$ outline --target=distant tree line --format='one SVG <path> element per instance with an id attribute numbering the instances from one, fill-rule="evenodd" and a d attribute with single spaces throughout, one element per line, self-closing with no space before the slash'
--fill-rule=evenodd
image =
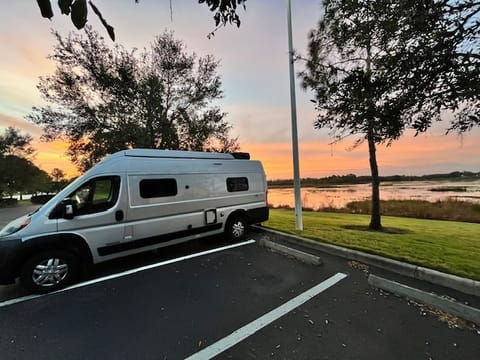
<path id="1" fill-rule="evenodd" d="M 63 171 L 57 168 L 53 170 L 51 175 L 34 165 L 32 161 L 34 154 L 34 150 L 30 144 L 32 140 L 30 135 L 22 135 L 19 130 L 9 126 L 0 137 L 0 206 L 15 203 L 14 196 L 18 194 L 22 199 L 23 194 L 49 194 L 57 192 L 62 188 L 67 185 L 69 181 L 65 179 L 65 175 Z"/>
<path id="2" fill-rule="evenodd" d="M 380 178 L 381 182 L 419 181 L 450 180 L 480 179 L 480 172 L 458 171 L 449 173 L 431 174 L 418 176 L 404 175 L 381 176 Z M 320 178 L 301 178 L 301 185 L 304 187 L 325 187 L 339 185 L 350 185 L 371 183 L 371 176 L 358 176 L 354 174 L 348 174 L 346 175 L 336 175 Z M 278 180 L 268 180 L 268 187 L 293 187 L 293 179 L 282 179 Z"/>

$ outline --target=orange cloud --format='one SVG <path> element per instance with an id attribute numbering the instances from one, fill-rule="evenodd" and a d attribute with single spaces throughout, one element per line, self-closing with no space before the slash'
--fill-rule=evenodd
<path id="1" fill-rule="evenodd" d="M 33 161 L 37 166 L 48 173 L 51 173 L 54 168 L 58 168 L 65 172 L 67 178 L 69 178 L 80 175 L 78 171 L 65 154 L 68 147 L 68 143 L 60 140 L 57 141 L 47 142 L 36 141 L 31 145 L 37 150 L 35 159 Z"/>

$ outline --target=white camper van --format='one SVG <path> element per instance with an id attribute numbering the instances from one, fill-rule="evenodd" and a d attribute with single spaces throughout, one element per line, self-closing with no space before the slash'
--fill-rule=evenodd
<path id="1" fill-rule="evenodd" d="M 84 266 L 209 235 L 224 233 L 230 240 L 242 240 L 249 224 L 259 223 L 268 219 L 266 176 L 260 161 L 249 160 L 249 155 L 244 153 L 233 154 L 159 150 L 134 149 L 118 152 L 108 157 L 64 189 L 34 213 L 22 217 L 5 226 L 0 232 L 0 284 L 12 283 L 18 276 L 23 286 L 34 292 L 49 292 L 63 287 L 74 281 Z"/>

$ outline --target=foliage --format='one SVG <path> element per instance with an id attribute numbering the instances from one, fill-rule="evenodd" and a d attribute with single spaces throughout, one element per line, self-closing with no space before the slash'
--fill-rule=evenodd
<path id="1" fill-rule="evenodd" d="M 240 19 L 236 11 L 238 5 L 242 5 L 245 10 L 245 0 L 197 0 L 200 4 L 205 3 L 211 12 L 215 12 L 214 17 L 215 25 L 218 29 L 219 25 L 225 26 L 228 23 L 240 26 Z M 72 22 L 77 29 L 84 28 L 88 20 L 88 11 L 87 0 L 58 0 L 58 6 L 62 14 L 70 16 Z M 88 3 L 103 25 L 106 29 L 111 39 L 115 42 L 115 34 L 114 29 L 104 18 L 101 12 L 93 2 L 89 0 Z M 53 19 L 54 14 L 52 5 L 50 0 L 36 0 L 43 18 Z M 139 3 L 139 0 L 135 0 L 135 3 Z M 170 9 L 172 6 L 171 0 L 170 1 Z M 210 35 L 213 35 L 213 31 Z"/>
<path id="2" fill-rule="evenodd" d="M 26 157 L 30 156 L 34 153 L 34 149 L 30 145 L 32 138 L 29 134 L 21 135 L 20 130 L 12 127 L 8 127 L 4 132 L 2 136 L 0 133 L 0 156 L 9 155 L 13 155 L 22 157 Z"/>
<path id="3" fill-rule="evenodd" d="M 35 166 L 32 162 L 27 159 L 12 155 L 0 156 L 0 194 L 5 193 L 11 197 L 15 194 L 20 193 L 50 192 L 51 183 L 50 178 L 47 173 Z"/>
<path id="4" fill-rule="evenodd" d="M 480 224 L 393 217 L 385 217 L 384 221 L 387 228 L 402 229 L 407 231 L 389 232 L 377 232 L 358 230 L 368 224 L 368 215 L 358 215 L 316 212 L 304 212 L 304 230 L 301 236 L 315 241 L 329 243 L 370 253 L 474 279 L 480 281 L 480 243 L 478 236 L 480 229 Z M 271 209 L 269 220 L 263 225 L 283 232 L 293 234 L 299 233 L 295 229 L 295 214 L 293 210 L 287 210 Z"/>
<path id="5" fill-rule="evenodd" d="M 65 175 L 64 171 L 58 168 L 54 168 L 51 173 L 50 176 L 52 180 L 52 191 L 57 192 L 64 188 L 68 183 L 69 181 L 65 179 Z"/>
<path id="6" fill-rule="evenodd" d="M 32 204 L 44 204 L 54 197 L 54 195 L 35 195 L 31 197 L 30 200 Z"/>
<path id="7" fill-rule="evenodd" d="M 87 170 L 106 155 L 123 149 L 136 147 L 166 149 L 217 151 L 237 150 L 238 146 L 236 139 L 230 139 L 228 133 L 231 127 L 225 120 L 225 113 L 210 103 L 222 96 L 220 77 L 216 74 L 218 63 L 211 54 L 200 58 L 194 53 L 188 54 L 182 41 L 174 39 L 172 32 L 166 32 L 156 37 L 150 48 L 139 54 L 134 50 L 130 51 L 118 45 L 113 48 L 108 47 L 97 33 L 87 26 L 85 30 L 86 37 L 76 34 L 63 38 L 58 33 L 54 33 L 57 41 L 52 58 L 58 64 L 54 74 L 40 79 L 38 87 L 45 100 L 55 107 L 34 108 L 29 118 L 44 129 L 44 139 L 51 140 L 61 138 L 70 142 L 68 153 L 74 163 L 82 170 Z"/>
<path id="8" fill-rule="evenodd" d="M 467 201 L 451 200 L 431 202 L 423 200 L 389 200 L 387 201 L 382 201 L 382 213 L 387 216 L 394 216 L 424 219 L 458 221 L 476 223 L 480 223 L 480 211 L 478 211 L 479 204 L 472 203 Z M 368 201 L 355 201 L 347 204 L 345 209 L 340 209 L 335 211 L 341 212 L 345 212 L 357 214 L 370 214 L 370 205 Z"/>
<path id="9" fill-rule="evenodd" d="M 305 70 L 302 74 L 303 86 L 314 91 L 318 116 L 315 122 L 315 128 L 328 128 L 335 142 L 352 135 L 358 136 L 354 146 L 364 141 L 368 142 L 372 180 L 372 212 L 370 228 L 381 229 L 378 166 L 376 156 L 376 144 L 385 143 L 389 145 L 403 135 L 405 129 L 411 127 L 419 131 L 425 131 L 447 110 L 454 113 L 455 121 L 451 127 L 464 132 L 479 123 L 478 119 L 480 58 L 478 44 L 479 13 L 480 4 L 475 1 L 405 0 L 394 2 L 379 0 L 326 0 L 324 17 L 310 34 L 309 53 Z"/>
<path id="10" fill-rule="evenodd" d="M 385 65 L 388 82 L 396 83 L 394 99 L 401 99 L 404 103 L 404 116 L 406 123 L 419 132 L 426 131 L 435 121 L 439 121 L 443 118 L 451 118 L 449 131 L 465 132 L 480 124 L 480 114 L 478 110 L 480 103 L 480 38 L 480 3 L 476 0 L 432 0 L 426 1 L 404 0 L 404 14 L 400 21 L 393 11 L 389 18 L 390 23 L 397 23 L 398 33 L 392 46 L 396 46 L 401 50 L 386 58 Z"/>
<path id="11" fill-rule="evenodd" d="M 32 138 L 29 134 L 22 135 L 18 129 L 9 126 L 0 137 L 0 198 L 6 194 L 10 197 L 19 192 L 24 192 L 36 187 L 35 182 L 43 179 L 43 172 L 34 165 L 27 159 L 34 155 L 34 150 L 30 145 Z"/>
<path id="12" fill-rule="evenodd" d="M 370 228 L 378 230 L 382 229 L 380 213 L 379 178 L 376 156 L 376 144 L 395 140 L 402 134 L 403 128 L 401 113 L 388 99 L 393 92 L 391 90 L 392 84 L 385 80 L 383 57 L 391 51 L 385 41 L 391 33 L 386 25 L 384 16 L 388 7 L 387 3 L 382 1 L 358 1 L 354 0 L 338 1 L 324 1 L 325 13 L 316 30 L 311 31 L 309 45 L 309 56 L 305 70 L 302 74 L 303 86 L 314 91 L 316 98 L 315 102 L 318 115 L 315 125 L 316 128 L 328 128 L 337 141 L 348 135 L 361 134 L 355 145 L 367 140 L 368 144 L 372 177 L 372 210 Z"/>
<path id="13" fill-rule="evenodd" d="M 59 182 L 63 180 L 65 180 L 65 175 L 64 171 L 58 168 L 54 168 L 51 173 L 51 176 L 54 182 Z"/>

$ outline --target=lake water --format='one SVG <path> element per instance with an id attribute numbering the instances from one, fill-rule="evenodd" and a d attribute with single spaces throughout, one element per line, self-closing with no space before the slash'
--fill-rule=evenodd
<path id="1" fill-rule="evenodd" d="M 380 196 L 381 200 L 424 200 L 432 202 L 440 200 L 454 199 L 473 202 L 480 203 L 480 180 L 474 181 L 424 181 L 390 182 L 382 183 L 380 187 Z M 371 199 L 371 188 L 370 184 L 359 184 L 355 185 L 343 185 L 327 188 L 302 188 L 302 207 L 307 208 L 317 209 L 327 207 L 340 208 L 344 207 L 348 202 Z M 283 206 L 295 207 L 294 194 L 293 188 L 289 188 L 277 189 L 273 188 L 268 190 L 268 200 L 270 205 L 274 207 Z M 443 190 L 447 188 L 462 189 L 462 191 L 432 191 L 431 189 Z"/>

